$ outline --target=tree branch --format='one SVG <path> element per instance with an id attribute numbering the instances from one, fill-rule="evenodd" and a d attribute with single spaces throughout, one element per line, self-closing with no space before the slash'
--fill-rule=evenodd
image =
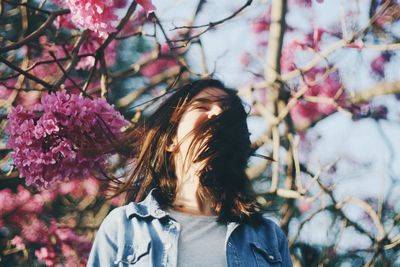
<path id="1" fill-rule="evenodd" d="M 13 50 L 17 49 L 28 43 L 34 39 L 40 36 L 51 24 L 57 16 L 68 14 L 70 13 L 70 10 L 66 9 L 64 10 L 56 11 L 52 13 L 46 21 L 36 30 L 21 40 L 17 42 L 2 48 L 0 48 L 0 54 L 3 53 Z"/>
<path id="2" fill-rule="evenodd" d="M 359 103 L 368 101 L 377 96 L 387 95 L 392 94 L 399 94 L 400 92 L 400 81 L 397 81 L 393 82 L 383 82 L 379 83 L 372 87 L 365 90 L 362 90 L 350 93 L 348 100 L 353 104 L 357 104 Z"/>

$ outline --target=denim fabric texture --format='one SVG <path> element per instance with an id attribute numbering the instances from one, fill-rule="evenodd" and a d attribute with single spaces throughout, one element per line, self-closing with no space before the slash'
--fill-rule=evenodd
<path id="1" fill-rule="evenodd" d="M 151 193 L 142 202 L 129 204 L 112 210 L 102 223 L 96 236 L 88 261 L 87 266 L 130 266 L 175 267 L 177 263 L 177 248 L 180 226 L 177 222 L 169 217 L 167 212 L 163 211 Z M 239 224 L 234 222 L 228 223 L 225 243 L 227 264 L 230 267 L 257 267 L 275 267 L 279 266 L 286 267 L 292 266 L 286 237 L 279 227 L 269 219 L 264 218 L 262 223 L 257 225 Z"/>

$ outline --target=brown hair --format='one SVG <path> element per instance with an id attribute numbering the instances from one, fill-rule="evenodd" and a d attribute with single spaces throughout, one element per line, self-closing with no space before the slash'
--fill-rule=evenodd
<path id="1" fill-rule="evenodd" d="M 126 192 L 128 200 L 138 202 L 145 198 L 151 189 L 155 188 L 154 195 L 163 208 L 170 207 L 175 199 L 177 182 L 173 165 L 172 154 L 166 150 L 176 133 L 178 124 L 190 101 L 205 88 L 213 87 L 225 91 L 227 95 L 220 99 L 223 112 L 219 115 L 201 125 L 193 131 L 193 140 L 190 147 L 200 147 L 194 158 L 194 162 L 202 161 L 206 162 L 205 168 L 199 172 L 201 189 L 200 193 L 211 199 L 212 207 L 219 216 L 219 221 L 223 222 L 232 221 L 243 221 L 259 217 L 257 204 L 245 171 L 251 151 L 251 144 L 249 138 L 249 133 L 246 120 L 247 114 L 242 103 L 235 90 L 226 88 L 220 81 L 212 79 L 202 79 L 187 84 L 173 92 L 157 109 L 153 114 L 139 123 L 129 130 L 123 139 L 122 146 L 129 148 L 134 160 L 133 169 L 131 174 L 117 190 L 117 194 Z M 204 138 L 208 139 L 204 143 Z"/>

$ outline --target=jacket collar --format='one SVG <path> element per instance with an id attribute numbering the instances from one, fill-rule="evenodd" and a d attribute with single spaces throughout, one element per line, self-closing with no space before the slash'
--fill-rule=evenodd
<path id="1" fill-rule="evenodd" d="M 126 215 L 129 220 L 132 216 L 136 216 L 144 218 L 148 217 L 152 217 L 157 219 L 161 219 L 169 214 L 161 209 L 159 204 L 155 198 L 154 195 L 154 190 L 156 189 L 152 189 L 145 199 L 143 201 L 136 203 L 129 203 L 126 209 Z"/>

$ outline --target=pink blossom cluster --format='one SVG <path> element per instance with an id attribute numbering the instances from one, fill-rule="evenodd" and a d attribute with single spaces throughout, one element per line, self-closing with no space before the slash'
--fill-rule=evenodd
<path id="1" fill-rule="evenodd" d="M 141 73 L 144 77 L 150 78 L 165 71 L 170 68 L 174 67 L 178 65 L 176 59 L 170 58 L 163 58 L 162 55 L 163 54 L 171 53 L 171 51 L 168 45 L 169 44 L 163 44 L 161 47 L 161 56 L 154 61 L 142 68 Z M 147 60 L 151 55 L 151 51 L 150 53 L 144 54 L 142 58 L 142 62 L 143 61 Z"/>
<path id="2" fill-rule="evenodd" d="M 115 13 L 114 1 L 110 0 L 65 0 L 66 6 L 70 9 L 71 13 L 71 21 L 78 27 L 82 29 L 88 29 L 96 33 L 100 37 L 106 38 L 109 34 L 115 31 L 115 24 L 118 18 L 118 17 Z"/>
<path id="3" fill-rule="evenodd" d="M 265 49 L 268 44 L 268 34 L 266 34 L 269 30 L 271 22 L 271 8 L 269 7 L 262 16 L 255 19 L 251 22 L 250 26 L 250 30 L 254 33 L 256 39 L 257 47 L 262 51 L 266 50 Z"/>
<path id="4" fill-rule="evenodd" d="M 373 59 L 370 65 L 372 73 L 376 75 L 379 78 L 383 78 L 385 75 L 384 70 L 386 62 L 387 63 L 391 60 L 392 54 L 393 53 L 387 52 L 383 52 L 385 53 L 381 53 L 380 55 Z"/>
<path id="5" fill-rule="evenodd" d="M 342 89 L 342 84 L 339 77 L 339 73 L 336 71 L 329 73 L 328 69 L 320 67 L 316 67 L 308 71 L 304 74 L 304 82 L 302 86 L 308 86 L 307 90 L 301 98 L 296 100 L 297 102 L 291 111 L 292 118 L 295 124 L 301 126 L 308 125 L 317 119 L 323 116 L 329 115 L 337 110 L 337 106 L 341 106 L 345 104 L 345 95 Z"/>
<path id="6" fill-rule="evenodd" d="M 109 34 L 116 31 L 116 24 L 118 20 L 117 9 L 124 8 L 127 2 L 126 0 L 52 0 L 56 5 L 61 6 L 66 5 L 71 12 L 70 15 L 63 16 L 57 19 L 56 25 L 69 28 L 72 28 L 72 24 L 81 29 L 88 29 L 96 33 L 101 38 L 107 38 Z M 143 7 L 147 14 L 155 11 L 156 9 L 151 0 L 136 0 L 137 3 Z"/>
<path id="7" fill-rule="evenodd" d="M 296 51 L 298 51 L 298 48 L 304 49 L 304 46 L 296 39 L 294 39 L 291 41 L 283 47 L 282 51 L 281 62 L 280 60 L 281 67 L 281 71 L 284 73 L 289 72 L 295 69 L 296 69 L 295 60 Z"/>
<path id="8" fill-rule="evenodd" d="M 298 5 L 303 6 L 308 8 L 312 6 L 312 4 L 313 0 L 293 0 L 291 1 L 289 1 L 289 6 L 292 3 Z M 321 3 L 325 0 L 314 0 L 315 1 L 319 3 Z"/>
<path id="9" fill-rule="evenodd" d="M 304 40 L 300 40 L 296 38 L 293 39 L 286 44 L 284 46 L 282 50 L 281 65 L 281 69 L 283 73 L 289 72 L 297 68 L 295 63 L 296 59 L 296 54 L 300 51 L 304 51 L 308 49 L 311 49 L 315 51 L 320 51 L 320 44 L 322 37 L 324 33 L 335 34 L 323 28 L 315 27 L 313 31 L 305 35 Z"/>
<path id="10" fill-rule="evenodd" d="M 47 266 L 70 266 L 83 266 L 90 251 L 91 243 L 87 238 L 80 236 L 67 223 L 62 223 L 57 219 L 58 213 L 52 209 L 52 205 L 56 199 L 67 194 L 72 197 L 77 198 L 98 192 L 99 181 L 94 178 L 90 178 L 83 181 L 72 181 L 60 184 L 54 191 L 45 190 L 37 193 L 33 193 L 20 185 L 15 192 L 10 189 L 6 189 L 0 190 L 0 228 L 8 233 L 6 238 L 10 239 L 11 245 L 17 249 L 23 249 L 27 248 L 30 253 L 34 254 L 39 262 L 43 262 Z M 63 187 L 74 188 L 74 190 L 63 190 Z"/>
<path id="11" fill-rule="evenodd" d="M 388 114 L 388 108 L 384 105 L 373 105 L 369 103 L 360 103 L 362 104 L 357 104 L 349 106 L 348 109 L 352 114 L 352 119 L 355 121 L 366 118 L 371 118 L 375 120 L 377 120 L 386 119 Z"/>
<path id="12" fill-rule="evenodd" d="M 14 107 L 8 116 L 8 123 L 6 131 L 9 136 L 7 147 L 13 149 L 12 156 L 21 176 L 26 177 L 26 184 L 48 188 L 58 181 L 63 181 L 78 178 L 85 179 L 92 170 L 103 167 L 106 161 L 106 155 L 90 155 L 82 150 L 97 147 L 108 142 L 120 134 L 122 126 L 127 125 L 127 121 L 110 105 L 105 100 L 100 98 L 92 100 L 78 95 L 57 92 L 43 97 L 40 103 L 27 110 L 20 106 Z"/>

